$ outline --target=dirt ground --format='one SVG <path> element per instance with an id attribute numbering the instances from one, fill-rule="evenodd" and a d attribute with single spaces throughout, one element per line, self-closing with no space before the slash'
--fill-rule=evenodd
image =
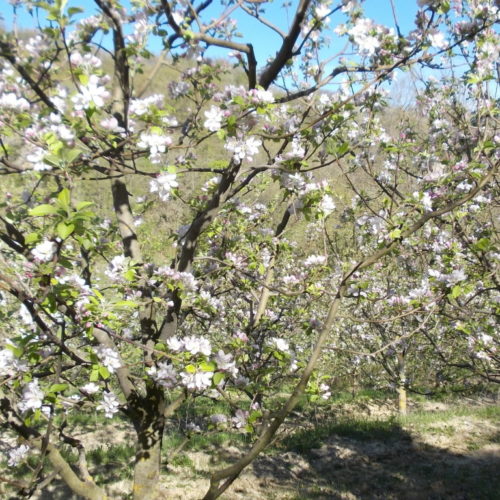
<path id="1" fill-rule="evenodd" d="M 278 445 L 270 452 L 258 458 L 241 476 L 221 498 L 225 500 L 296 500 L 319 499 L 346 500 L 363 499 L 439 500 L 443 499 L 462 500 L 500 500 L 500 424 L 498 420 L 466 416 L 455 416 L 442 421 L 438 419 L 425 425 L 405 424 L 393 424 L 389 432 L 375 432 L 373 436 L 349 436 L 333 434 L 322 439 L 316 446 L 297 452 Z M 231 445 L 214 461 L 213 456 L 203 452 L 188 452 L 189 466 L 169 465 L 163 476 L 160 500 L 199 500 L 207 490 L 210 471 L 224 463 L 230 463 L 241 455 L 242 451 Z M 127 430 L 114 428 L 102 428 L 81 435 L 87 447 L 130 439 Z M 343 407 L 342 412 L 368 418 L 374 422 L 387 420 L 392 410 L 382 405 L 366 405 L 362 408 Z M 77 498 L 57 482 L 53 482 L 47 490 L 33 498 L 41 500 L 71 500 Z M 118 481 L 109 488 L 110 498 L 124 499 L 131 486 L 129 481 Z M 430 403 L 423 409 L 440 413 L 448 408 L 441 403 Z"/>

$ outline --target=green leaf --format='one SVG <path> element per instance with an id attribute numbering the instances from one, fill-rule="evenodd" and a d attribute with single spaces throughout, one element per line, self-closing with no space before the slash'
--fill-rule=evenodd
<path id="1" fill-rule="evenodd" d="M 341 156 L 345 154 L 349 149 L 349 143 L 345 142 L 338 146 L 337 151 L 337 155 Z"/>
<path id="2" fill-rule="evenodd" d="M 65 150 L 64 155 L 65 160 L 69 163 L 73 162 L 82 153 L 83 152 L 79 149 L 73 148 L 75 149 L 71 149 Z"/>
<path id="3" fill-rule="evenodd" d="M 59 202 L 64 208 L 68 208 L 70 203 L 70 191 L 66 188 L 64 188 L 64 189 L 60 191 L 57 198 Z"/>
<path id="4" fill-rule="evenodd" d="M 88 75 L 82 73 L 78 75 L 78 78 L 80 82 L 83 86 L 87 86 L 89 82 L 89 78 Z"/>
<path id="5" fill-rule="evenodd" d="M 227 133 L 225 129 L 219 129 L 216 133 L 217 137 L 221 140 L 225 140 Z"/>
<path id="6" fill-rule="evenodd" d="M 37 233 L 28 233 L 24 238 L 25 244 L 29 245 L 35 243 L 39 241 L 40 237 L 41 236 Z"/>
<path id="7" fill-rule="evenodd" d="M 247 421 L 251 424 L 258 420 L 258 419 L 262 417 L 262 413 L 263 414 L 261 410 L 255 410 L 250 413 L 250 414 Z"/>
<path id="8" fill-rule="evenodd" d="M 284 359 L 284 355 L 280 351 L 276 351 L 276 350 L 272 352 L 273 357 L 279 361 L 282 361 Z"/>
<path id="9" fill-rule="evenodd" d="M 52 215 L 57 213 L 57 208 L 52 205 L 48 204 L 43 204 L 29 210 L 28 213 L 31 216 L 41 216 Z"/>
<path id="10" fill-rule="evenodd" d="M 106 380 L 110 377 L 110 373 L 108 369 L 105 366 L 101 365 L 98 370 L 101 377 L 105 380 Z"/>
<path id="11" fill-rule="evenodd" d="M 134 269 L 128 269 L 123 275 L 124 278 L 128 281 L 133 281 L 135 278 L 135 273 Z"/>
<path id="12" fill-rule="evenodd" d="M 59 237 L 63 240 L 70 236 L 73 232 L 74 232 L 75 228 L 74 224 L 67 224 L 63 222 L 60 222 L 56 227 L 56 231 Z"/>
<path id="13" fill-rule="evenodd" d="M 452 289 L 449 295 L 450 298 L 455 299 L 462 295 L 463 291 L 462 287 L 459 285 L 455 285 Z"/>
<path id="14" fill-rule="evenodd" d="M 221 372 L 216 372 L 213 377 L 213 381 L 214 385 L 218 385 L 224 380 L 225 376 L 225 374 Z"/>
<path id="15" fill-rule="evenodd" d="M 54 384 L 49 387 L 48 391 L 54 393 L 58 392 L 62 392 L 68 389 L 69 385 L 67 384 Z"/>
<path id="16" fill-rule="evenodd" d="M 487 238 L 481 238 L 481 239 L 477 241 L 474 245 L 474 248 L 478 250 L 485 251 L 489 249 L 490 245 L 490 240 Z"/>
<path id="17" fill-rule="evenodd" d="M 196 371 L 197 371 L 195 366 L 190 364 L 185 367 L 185 371 L 188 373 L 196 373 Z"/>
<path id="18" fill-rule="evenodd" d="M 199 367 L 202 371 L 209 372 L 213 372 L 215 371 L 217 367 L 215 362 L 209 362 L 205 361 L 201 363 L 200 363 Z"/>
<path id="19" fill-rule="evenodd" d="M 401 229 L 395 229 L 389 233 L 389 237 L 392 239 L 398 239 L 401 237 L 401 233 L 402 233 Z"/>
<path id="20" fill-rule="evenodd" d="M 77 7 L 70 7 L 68 10 L 68 15 L 71 16 L 75 15 L 76 14 L 82 13 L 85 11 L 81 8 Z"/>
<path id="21" fill-rule="evenodd" d="M 52 154 L 49 155 L 46 155 L 43 160 L 44 162 L 45 163 L 54 167 L 59 167 L 60 163 L 60 158 Z"/>
<path id="22" fill-rule="evenodd" d="M 121 308 L 134 308 L 138 307 L 138 304 L 136 302 L 129 300 L 123 300 L 115 303 L 115 306 Z"/>
<path id="23" fill-rule="evenodd" d="M 95 204 L 93 202 L 85 201 L 80 201 L 82 202 L 78 202 L 76 206 L 76 210 L 79 211 L 91 206 Z"/>
<path id="24" fill-rule="evenodd" d="M 98 381 L 99 377 L 99 370 L 97 367 L 93 367 L 92 372 L 91 370 L 90 376 L 89 378 L 90 382 L 94 382 Z"/>

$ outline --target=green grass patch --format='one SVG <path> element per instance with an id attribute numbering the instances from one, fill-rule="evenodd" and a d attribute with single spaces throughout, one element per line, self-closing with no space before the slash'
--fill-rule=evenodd
<path id="1" fill-rule="evenodd" d="M 280 447 L 291 451 L 295 451 L 301 453 L 306 453 L 312 449 L 319 448 L 325 440 L 332 436 L 347 437 L 360 441 L 401 439 L 407 436 L 401 427 L 394 419 L 384 420 L 354 419 L 344 418 L 340 420 L 328 422 L 318 425 L 314 428 L 301 430 L 287 437 L 281 441 Z"/>
<path id="2" fill-rule="evenodd" d="M 421 427 L 426 427 L 433 424 L 446 422 L 454 418 L 461 417 L 473 417 L 495 421 L 500 421 L 500 406 L 496 405 L 476 407 L 468 406 L 454 406 L 447 409 L 436 411 L 414 411 L 405 416 L 401 416 L 397 417 L 398 421 L 403 425 L 411 425 Z"/>

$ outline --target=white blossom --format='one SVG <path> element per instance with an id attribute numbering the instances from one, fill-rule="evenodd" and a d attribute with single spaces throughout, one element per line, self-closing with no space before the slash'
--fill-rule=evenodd
<path id="1" fill-rule="evenodd" d="M 102 346 L 98 346 L 94 348 L 94 349 L 102 364 L 107 368 L 110 373 L 114 373 L 116 369 L 121 368 L 121 363 L 119 355 L 116 351 L 109 347 Z"/>
<path id="2" fill-rule="evenodd" d="M 237 428 L 241 428 L 246 427 L 249 414 L 249 412 L 240 409 L 235 412 L 235 416 L 233 418 L 232 416 L 232 421 L 233 425 Z"/>
<path id="3" fill-rule="evenodd" d="M 89 382 L 81 387 L 80 390 L 85 393 L 89 395 L 91 395 L 97 393 L 100 389 L 99 385 L 93 382 Z"/>
<path id="4" fill-rule="evenodd" d="M 19 98 L 13 93 L 6 93 L 0 95 L 0 108 L 5 108 L 14 110 L 19 111 L 27 111 L 30 107 L 29 102 L 23 97 Z"/>
<path id="5" fill-rule="evenodd" d="M 319 205 L 319 209 L 323 214 L 325 217 L 332 213 L 335 209 L 336 207 L 333 199 L 330 195 L 326 194 L 327 195 L 324 195 Z"/>
<path id="6" fill-rule="evenodd" d="M 150 193 L 157 193 L 161 201 L 166 201 L 170 198 L 171 190 L 179 186 L 176 180 L 176 174 L 172 173 L 164 172 L 154 179 L 150 180 Z"/>
<path id="7" fill-rule="evenodd" d="M 283 352 L 288 353 L 290 349 L 289 344 L 286 340 L 276 337 L 272 337 L 274 338 L 269 339 L 269 344 L 271 347 Z"/>
<path id="8" fill-rule="evenodd" d="M 183 350 L 184 348 L 184 342 L 177 337 L 171 337 L 167 339 L 166 343 L 170 350 L 174 351 L 175 352 L 179 352 Z"/>
<path id="9" fill-rule="evenodd" d="M 112 418 L 114 414 L 118 412 L 119 407 L 120 403 L 117 397 L 114 393 L 107 391 L 103 392 L 103 398 L 101 403 L 97 407 L 98 410 L 103 410 L 107 418 Z"/>
<path id="10" fill-rule="evenodd" d="M 51 260 L 54 256 L 57 250 L 57 244 L 54 242 L 49 240 L 45 240 L 38 244 L 31 252 L 36 259 L 42 262 L 47 262 Z"/>
<path id="11" fill-rule="evenodd" d="M 166 388 L 172 388 L 176 386 L 177 380 L 177 373 L 173 365 L 168 362 L 164 361 L 159 363 L 157 367 L 151 367 L 147 369 L 147 373 L 155 380 L 159 383 Z"/>
<path id="12" fill-rule="evenodd" d="M 327 384 L 323 383 L 319 385 L 319 390 L 321 397 L 321 398 L 326 400 L 330 398 L 331 394 L 331 392 L 330 388 Z"/>
<path id="13" fill-rule="evenodd" d="M 22 399 L 18 406 L 21 412 L 25 413 L 30 410 L 41 409 L 44 396 L 43 391 L 39 387 L 38 380 L 34 380 L 26 385 L 23 390 Z"/>
<path id="14" fill-rule="evenodd" d="M 181 379 L 182 383 L 187 389 L 192 390 L 202 391 L 211 386 L 212 380 L 214 373 L 205 371 L 197 371 L 193 373 L 189 372 L 181 372 Z"/>
<path id="15" fill-rule="evenodd" d="M 262 89 L 252 89 L 248 91 L 248 95 L 250 96 L 253 103 L 256 104 L 270 104 L 274 102 L 274 96 L 270 91 Z"/>
<path id="16" fill-rule="evenodd" d="M 232 355 L 224 353 L 225 352 L 220 349 L 216 355 L 215 354 L 214 360 L 217 364 L 218 369 L 225 371 L 232 374 L 234 376 L 237 374 L 238 370 L 235 365 L 235 362 Z"/>
<path id="17" fill-rule="evenodd" d="M 322 255 L 310 255 L 304 262 L 305 267 L 321 266 L 325 264 L 327 260 L 327 257 Z"/>
<path id="18" fill-rule="evenodd" d="M 354 41 L 359 47 L 361 54 L 372 56 L 380 45 L 380 40 L 375 36 L 370 33 L 375 29 L 373 21 L 366 18 L 362 18 L 357 20 L 353 28 L 352 28 L 347 32 L 353 37 Z"/>
<path id="19" fill-rule="evenodd" d="M 138 147 L 142 148 L 149 149 L 150 157 L 150 161 L 153 163 L 159 163 L 161 158 L 160 154 L 166 152 L 166 148 L 172 144 L 172 140 L 169 136 L 153 133 L 149 134 L 144 132 L 141 133 L 139 142 L 137 143 Z"/>
<path id="20" fill-rule="evenodd" d="M 127 267 L 128 262 L 128 258 L 123 255 L 118 255 L 113 258 L 108 265 L 108 267 L 105 272 L 105 275 L 112 279 L 113 281 L 117 282 L 122 280 L 122 275 Z"/>
<path id="21" fill-rule="evenodd" d="M 443 33 L 439 31 L 429 35 L 429 40 L 432 46 L 438 49 L 443 49 L 447 47 L 448 45 L 447 41 Z"/>
<path id="22" fill-rule="evenodd" d="M 211 355 L 211 346 L 209 340 L 202 337 L 194 336 L 188 336 L 183 339 L 184 343 L 184 349 L 194 355 L 201 353 L 207 356 Z"/>
<path id="23" fill-rule="evenodd" d="M 37 147 L 33 151 L 26 155 L 26 160 L 33 164 L 33 170 L 38 171 L 50 170 L 53 168 L 48 164 L 43 162 L 46 152 L 43 148 Z"/>
<path id="24" fill-rule="evenodd" d="M 209 110 L 204 112 L 206 119 L 204 123 L 204 127 L 213 132 L 217 131 L 221 128 L 224 115 L 223 111 L 217 106 L 212 106 Z"/>
<path id="25" fill-rule="evenodd" d="M 101 84 L 101 81 L 97 75 L 91 75 L 87 84 L 85 85 L 81 85 L 79 89 L 79 93 L 72 97 L 72 101 L 74 105 L 74 110 L 79 111 L 89 108 L 92 104 L 97 108 L 102 108 L 104 105 L 106 100 L 110 95 L 109 91 Z"/>
<path id="26" fill-rule="evenodd" d="M 262 143 L 260 139 L 259 140 L 252 136 L 245 140 L 232 137 L 228 139 L 224 147 L 229 151 L 233 152 L 233 160 L 238 164 L 245 159 L 249 161 L 253 161 L 253 156 L 257 154 Z"/>
<path id="27" fill-rule="evenodd" d="M 9 349 L 2 349 L 0 352 L 0 376 L 12 376 L 16 375 L 20 371 L 26 371 L 27 367 L 26 363 L 17 359 L 13 352 Z"/>
<path id="28" fill-rule="evenodd" d="M 100 120 L 100 126 L 106 130 L 119 133 L 124 132 L 123 128 L 119 126 L 118 120 L 113 116 Z"/>
<path id="29" fill-rule="evenodd" d="M 11 450 L 10 449 L 8 461 L 8 466 L 12 467 L 16 466 L 24 460 L 30 449 L 29 445 L 22 444 L 18 447 Z"/>
<path id="30" fill-rule="evenodd" d="M 130 113 L 139 116 L 146 114 L 152 106 L 156 106 L 161 105 L 165 97 L 161 94 L 155 94 L 142 99 L 132 99 L 130 103 Z"/>
<path id="31" fill-rule="evenodd" d="M 214 414 L 210 416 L 210 422 L 215 425 L 218 425 L 226 423 L 228 419 L 227 418 L 225 415 L 221 414 Z"/>

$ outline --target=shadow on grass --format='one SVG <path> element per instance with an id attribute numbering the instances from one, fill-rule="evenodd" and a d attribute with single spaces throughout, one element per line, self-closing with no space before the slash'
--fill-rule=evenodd
<path id="1" fill-rule="evenodd" d="M 259 458 L 253 465 L 253 471 L 263 487 L 273 490 L 273 484 L 288 489 L 293 500 L 324 499 L 340 499 L 463 500 L 495 500 L 499 498 L 500 484 L 500 456 L 492 446 L 466 454 L 454 453 L 439 447 L 413 441 L 412 436 L 395 421 L 353 420 L 330 422 L 314 429 L 300 431 L 282 441 L 280 454 Z M 489 437 L 489 444 L 498 443 L 498 434 Z"/>

